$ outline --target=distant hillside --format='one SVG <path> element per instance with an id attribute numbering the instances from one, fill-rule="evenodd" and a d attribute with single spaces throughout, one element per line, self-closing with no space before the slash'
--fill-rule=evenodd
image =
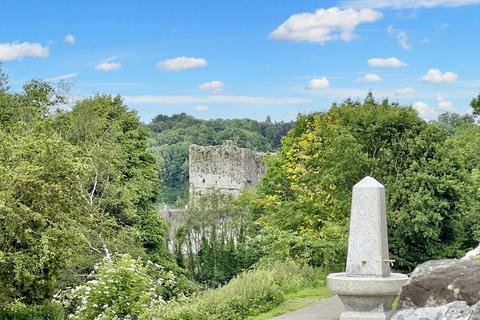
<path id="1" fill-rule="evenodd" d="M 272 122 L 269 117 L 264 121 L 260 122 L 249 119 L 223 119 L 205 120 L 197 119 L 184 113 L 170 116 L 161 115 L 156 116 L 148 126 L 152 131 L 151 147 L 150 151 L 161 159 L 159 174 L 162 183 L 160 199 L 165 203 L 172 204 L 178 202 L 182 203 L 186 201 L 188 190 L 188 148 L 191 143 L 202 145 L 220 145 L 226 140 L 232 140 L 237 146 L 265 152 L 276 150 L 280 144 L 281 137 L 285 135 L 292 126 L 292 122 L 287 123 L 281 122 Z"/>

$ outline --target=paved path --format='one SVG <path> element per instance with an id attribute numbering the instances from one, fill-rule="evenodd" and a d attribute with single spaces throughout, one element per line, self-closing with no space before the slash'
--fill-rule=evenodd
<path id="1" fill-rule="evenodd" d="M 339 319 L 340 314 L 343 310 L 343 305 L 338 297 L 335 296 L 330 298 L 320 300 L 320 301 L 313 305 L 284 315 L 273 318 L 272 320 L 332 320 Z"/>

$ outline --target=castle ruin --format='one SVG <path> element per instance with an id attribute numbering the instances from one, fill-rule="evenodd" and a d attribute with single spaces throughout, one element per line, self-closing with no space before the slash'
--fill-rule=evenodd
<path id="1" fill-rule="evenodd" d="M 262 161 L 265 154 L 248 149 L 236 147 L 232 141 L 227 140 L 221 146 L 200 146 L 194 144 L 190 145 L 189 154 L 189 180 L 190 186 L 189 191 L 190 203 L 196 203 L 200 197 L 216 192 L 228 196 L 237 196 L 242 188 L 255 186 L 264 173 L 266 168 Z"/>

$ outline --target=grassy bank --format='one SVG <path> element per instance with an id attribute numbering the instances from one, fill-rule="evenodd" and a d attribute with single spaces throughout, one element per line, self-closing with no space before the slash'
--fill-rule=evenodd
<path id="1" fill-rule="evenodd" d="M 163 320 L 244 320 L 250 317 L 262 314 L 274 309 L 291 298 L 305 298 L 319 293 L 317 288 L 324 288 L 325 280 L 324 274 L 308 266 L 300 266 L 294 263 L 278 263 L 273 265 L 261 267 L 241 274 L 222 287 L 210 290 L 191 298 L 180 301 L 169 302 L 152 307 L 145 314 L 142 320 L 150 320 L 159 319 L 159 314 Z"/>

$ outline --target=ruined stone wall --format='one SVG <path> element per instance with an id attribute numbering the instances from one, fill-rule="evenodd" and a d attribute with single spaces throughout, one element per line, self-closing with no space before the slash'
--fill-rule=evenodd
<path id="1" fill-rule="evenodd" d="M 205 146 L 191 145 L 189 152 L 189 171 L 190 193 L 190 202 L 195 203 L 198 198 L 214 191 L 218 192 L 222 194 L 236 196 L 243 188 L 256 185 L 256 184 L 265 172 L 265 166 L 261 163 L 265 154 L 242 148 L 237 147 L 230 141 L 226 141 L 223 145 L 217 146 Z"/>
<path id="2" fill-rule="evenodd" d="M 227 141 L 221 146 L 205 146 L 191 145 L 189 153 L 190 204 L 199 204 L 201 196 L 216 193 L 227 196 L 237 196 L 242 188 L 256 185 L 264 173 L 266 168 L 262 161 L 265 154 L 242 148 L 237 147 L 231 141 Z M 160 214 L 169 224 L 169 247 L 171 251 L 178 249 L 185 254 L 189 251 L 188 244 L 193 253 L 198 252 L 204 235 L 211 232 L 209 224 L 197 230 L 191 229 L 187 238 L 188 243 L 183 243 L 180 248 L 176 248 L 175 237 L 176 232 L 185 222 L 186 211 L 182 209 L 171 209 L 165 208 L 160 210 Z M 219 236 L 226 234 L 235 241 L 237 236 L 235 229 L 228 230 L 230 219 L 227 212 L 224 217 L 218 220 L 216 230 Z"/>

